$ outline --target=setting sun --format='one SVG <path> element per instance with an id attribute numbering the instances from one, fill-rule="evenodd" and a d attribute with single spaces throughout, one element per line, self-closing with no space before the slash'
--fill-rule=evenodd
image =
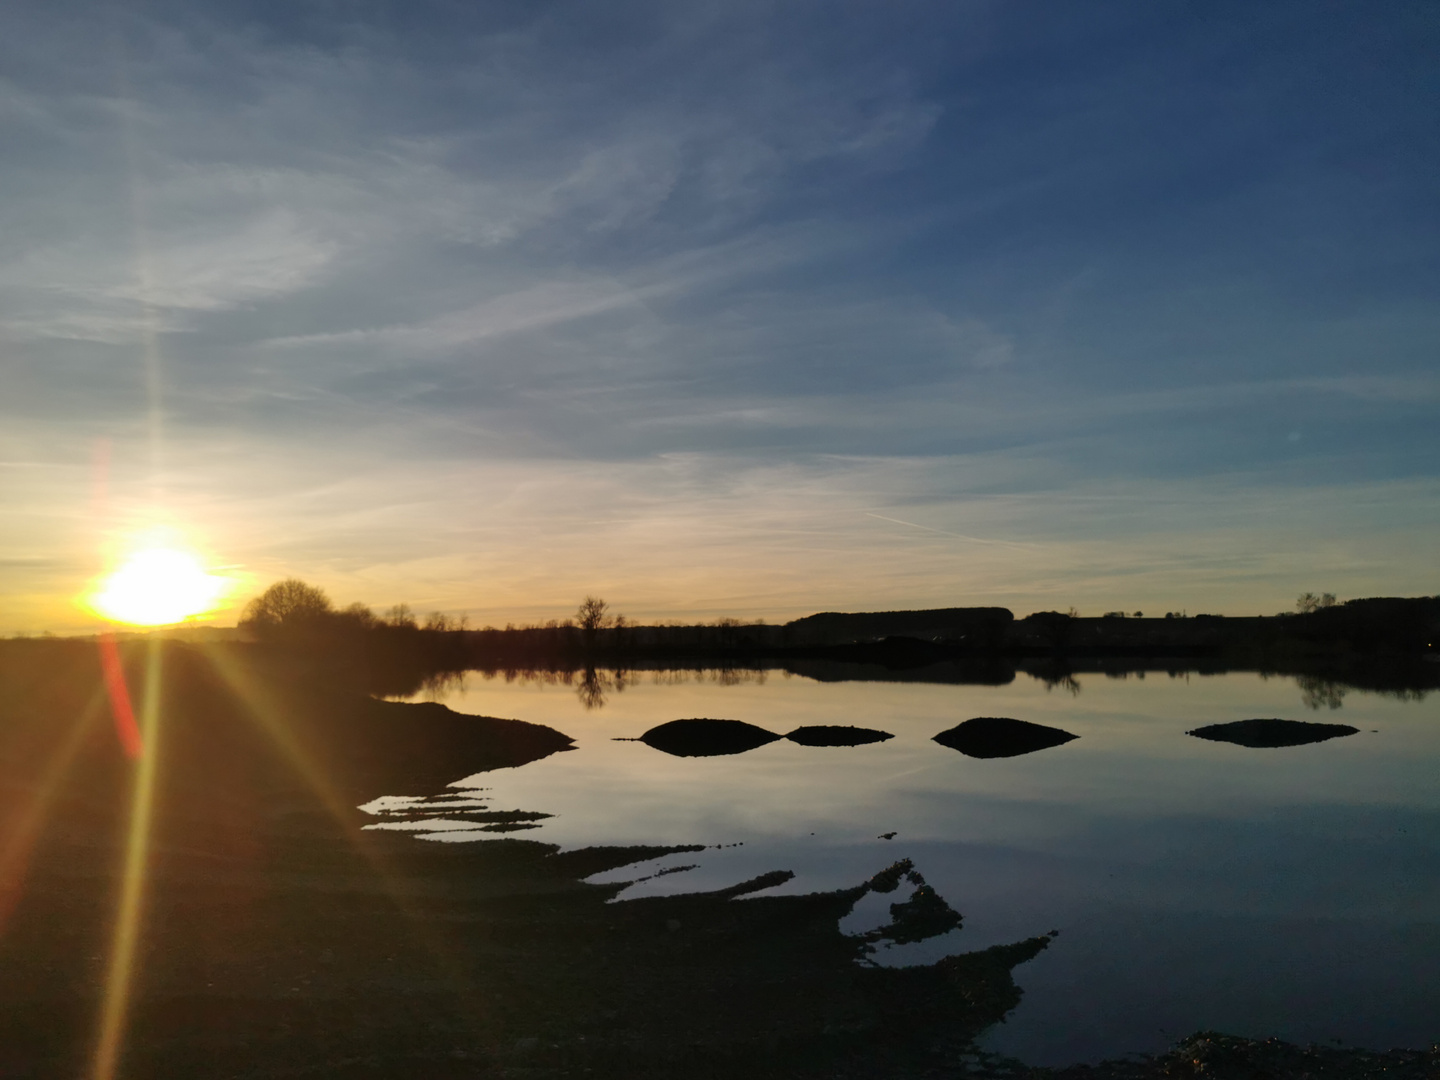
<path id="1" fill-rule="evenodd" d="M 207 572 L 195 556 L 172 548 L 152 548 L 132 555 L 98 585 L 97 589 L 87 598 L 87 606 L 106 619 L 137 625 L 156 626 L 174 623 L 212 610 L 230 585 L 227 579 Z"/>

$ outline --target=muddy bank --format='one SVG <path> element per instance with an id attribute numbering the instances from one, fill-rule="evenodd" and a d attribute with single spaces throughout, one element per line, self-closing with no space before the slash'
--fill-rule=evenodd
<path id="1" fill-rule="evenodd" d="M 1020 1080 L 1228 1080 L 1416 1080 L 1429 1080 L 1440 1075 L 1440 1047 L 1382 1052 L 1339 1046 L 1298 1046 L 1277 1040 L 1246 1039 L 1214 1032 L 1200 1032 L 1183 1040 L 1167 1053 L 1057 1070 L 1008 1070 L 1004 1063 L 991 1063 L 989 1068 L 981 1067 L 980 1076 L 1013 1076 Z"/>
<path id="2" fill-rule="evenodd" d="M 684 848 L 558 850 L 552 845 L 510 838 L 463 845 L 424 843 L 403 834 L 367 831 L 358 805 L 385 792 L 428 791 L 462 775 L 566 751 L 568 737 L 538 725 L 458 716 L 441 707 L 376 702 L 254 652 L 170 647 L 161 653 L 162 724 L 145 752 L 157 754 L 154 826 L 145 867 L 147 887 L 122 1075 L 153 1077 L 262 1076 L 800 1076 L 922 1068 L 938 1033 L 965 1039 L 997 1020 L 1020 999 L 1010 970 L 1047 946 L 1046 936 L 902 971 L 861 964 L 874 940 L 925 933 L 915 910 L 933 914 L 940 898 L 896 895 L 899 923 L 863 938 L 840 934 L 838 922 L 872 884 L 806 896 L 749 896 L 790 876 L 784 870 L 720 892 L 610 903 L 624 885 L 587 885 L 584 877 Z M 9 1078 L 85 1075 L 104 998 L 135 767 L 120 749 L 95 657 L 81 645 L 27 643 L 22 651 L 0 647 L 0 777 L 4 795 L 7 904 L 0 927 L 0 1071 Z M 146 649 L 127 654 L 128 685 L 145 686 Z"/>

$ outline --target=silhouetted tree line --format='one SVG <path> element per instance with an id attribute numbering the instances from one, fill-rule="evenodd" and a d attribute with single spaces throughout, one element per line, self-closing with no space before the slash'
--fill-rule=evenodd
<path id="1" fill-rule="evenodd" d="M 248 605 L 238 626 L 261 643 L 306 656 L 358 679 L 369 689 L 383 693 L 406 693 L 417 687 L 428 675 L 445 670 L 463 670 L 470 662 L 465 622 L 438 613 L 428 616 L 422 624 L 406 604 L 394 605 L 383 617 L 359 602 L 338 610 L 323 590 L 293 578 L 275 583 Z"/>
<path id="2" fill-rule="evenodd" d="M 1238 618 L 1170 612 L 1160 619 L 1140 616 L 1082 618 L 1075 612 L 1040 612 L 1019 620 L 1004 608 L 958 608 L 866 613 L 822 613 L 778 625 L 724 618 L 708 624 L 641 625 L 613 612 L 605 600 L 587 595 L 572 618 L 540 624 L 472 629 L 465 620 L 437 613 L 422 620 L 403 603 L 380 615 L 360 603 L 337 609 L 323 590 L 293 578 L 274 584 L 248 606 L 240 625 L 259 642 L 309 656 L 362 677 L 371 690 L 409 693 L 435 674 L 449 671 L 625 668 L 641 661 L 684 663 L 698 661 L 743 664 L 760 658 L 815 659 L 868 663 L 899 669 L 984 657 L 1165 656 L 1214 659 L 1229 666 L 1283 671 L 1304 670 L 1322 677 L 1326 671 L 1413 665 L 1440 640 L 1440 597 L 1336 600 L 1332 594 L 1301 596 L 1294 614 Z"/>

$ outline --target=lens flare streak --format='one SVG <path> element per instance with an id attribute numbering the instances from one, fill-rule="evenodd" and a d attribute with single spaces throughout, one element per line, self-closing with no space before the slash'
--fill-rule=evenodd
<path id="1" fill-rule="evenodd" d="M 120 1059 L 134 978 L 145 896 L 158 751 L 158 731 L 161 713 L 161 641 L 150 639 L 143 698 L 141 744 L 145 749 L 137 761 L 120 894 L 92 1075 L 95 1080 L 115 1080 Z"/>
<path id="2" fill-rule="evenodd" d="M 99 644 L 102 672 L 117 736 L 126 755 L 133 760 L 141 757 L 143 745 L 139 728 L 136 722 L 116 639 L 110 633 L 102 633 L 99 638 Z"/>
<path id="3" fill-rule="evenodd" d="M 81 711 L 66 737 L 46 768 L 26 809 L 7 823 L 6 835 L 0 847 L 0 937 L 4 934 L 8 921 L 22 898 L 31 853 L 46 817 L 61 790 L 63 780 L 105 701 L 105 694 L 98 690 L 85 709 Z"/>
<path id="4" fill-rule="evenodd" d="M 284 710 L 234 659 L 227 649 L 214 647 L 202 649 L 211 667 L 242 704 L 249 715 L 348 838 L 353 848 L 369 866 L 381 888 L 405 919 L 417 944 L 429 954 L 442 981 L 465 1012 L 481 1016 L 487 1008 L 474 994 L 469 980 L 455 963 L 453 950 L 429 931 L 428 922 L 410 900 L 400 874 L 387 864 L 380 852 L 366 843 L 354 820 L 357 807 L 342 797 L 328 778 L 322 762 L 306 750 L 300 739 L 283 721 Z"/>

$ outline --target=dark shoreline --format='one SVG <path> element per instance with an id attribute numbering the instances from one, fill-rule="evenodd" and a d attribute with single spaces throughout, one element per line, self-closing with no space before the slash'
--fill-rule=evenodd
<path id="1" fill-rule="evenodd" d="M 570 738 L 543 725 L 460 715 L 440 705 L 376 701 L 347 668 L 261 646 L 192 647 L 155 641 L 121 646 L 127 684 L 138 691 L 154 657 L 166 706 L 142 935 L 123 1074 L 136 1076 L 493 1077 L 1016 1077 L 1057 1080 L 1181 1077 L 1432 1077 L 1440 1066 L 1440 1051 L 1319 1048 L 1201 1034 L 1156 1057 L 1048 1071 L 978 1054 L 971 1040 L 1021 1000 L 1012 969 L 1048 946 L 1047 934 L 920 968 L 867 968 L 863 942 L 839 933 L 837 921 L 866 891 L 889 891 L 907 868 L 878 866 L 871 881 L 812 896 L 745 896 L 786 876 L 783 870 L 719 892 L 609 903 L 623 886 L 587 884 L 585 877 L 687 848 L 596 848 L 561 853 L 554 845 L 510 837 L 466 845 L 420 844 L 399 833 L 361 832 L 358 805 L 380 793 L 433 790 L 462 773 L 517 766 L 569 748 Z M 96 647 L 83 641 L 0 641 L 0 804 L 6 824 L 0 928 L 0 1072 L 32 1078 L 84 1075 L 103 996 L 136 769 L 114 736 Z M 938 897 L 904 905 L 890 933 L 922 933 L 960 918 Z M 913 677 L 924 670 L 872 667 L 871 675 Z M 840 677 L 836 661 L 795 659 Z"/>
<path id="2" fill-rule="evenodd" d="M 376 692 L 399 695 L 438 675 L 466 670 L 524 671 L 640 668 L 649 665 L 796 669 L 822 664 L 858 664 L 899 672 L 922 669 L 944 674 L 938 681 L 1002 684 L 1021 671 L 1062 681 L 1082 672 L 1255 670 L 1384 691 L 1415 692 L 1440 688 L 1440 597 L 1359 599 L 1302 614 L 1236 618 L 1193 616 L 1084 618 L 1048 611 L 1017 619 L 1004 608 L 960 608 L 851 614 L 826 612 L 776 626 L 723 620 L 715 625 L 632 625 L 619 621 L 586 629 L 565 622 L 518 628 L 460 629 L 444 621 L 422 627 L 412 618 L 386 622 L 367 613 L 328 611 L 250 626 L 258 643 L 344 671 Z"/>

